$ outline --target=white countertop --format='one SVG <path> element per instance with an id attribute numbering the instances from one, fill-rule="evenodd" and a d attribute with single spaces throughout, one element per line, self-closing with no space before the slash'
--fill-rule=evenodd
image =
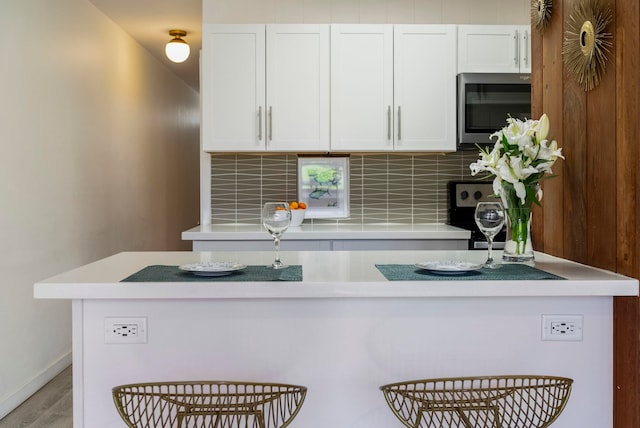
<path id="1" fill-rule="evenodd" d="M 393 224 L 389 223 L 375 224 L 320 224 L 316 225 L 305 223 L 298 227 L 290 227 L 283 236 L 283 240 L 330 240 L 353 239 L 448 239 L 465 240 L 470 238 L 470 231 L 445 224 Z M 197 226 L 182 233 L 182 240 L 272 240 L 262 225 L 250 224 L 209 224 Z"/>
<path id="2" fill-rule="evenodd" d="M 638 296 L 638 280 L 536 252 L 536 268 L 564 277 L 568 280 L 526 280 L 490 281 L 468 280 L 389 281 L 376 269 L 375 264 L 414 264 L 419 262 L 441 260 L 458 260 L 483 262 L 486 257 L 485 251 L 345 251 L 281 252 L 281 258 L 285 264 L 302 264 L 304 281 L 300 282 L 170 282 L 121 283 L 121 280 L 149 265 L 178 265 L 203 261 L 235 261 L 248 265 L 270 265 L 274 252 L 129 252 L 121 253 L 38 282 L 34 286 L 34 297 L 39 298 L 76 299 L 249 299 L 288 298 L 368 298 L 526 296 Z M 499 260 L 502 252 L 496 251 L 493 256 Z"/>

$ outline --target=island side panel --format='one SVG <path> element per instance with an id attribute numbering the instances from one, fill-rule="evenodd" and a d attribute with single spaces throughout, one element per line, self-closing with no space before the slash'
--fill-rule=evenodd
<path id="1" fill-rule="evenodd" d="M 83 329 L 85 324 L 84 313 L 84 301 L 79 299 L 72 301 L 72 389 L 73 411 L 73 426 L 84 427 L 84 360 L 84 338 Z"/>
<path id="2" fill-rule="evenodd" d="M 567 376 L 576 380 L 569 403 L 553 428 L 572 428 L 578 426 L 612 427 L 612 297 L 542 297 L 538 298 L 409 298 L 183 300 L 89 300 L 84 303 L 82 330 L 84 347 L 81 367 L 73 367 L 83 372 L 84 426 L 94 428 L 121 426 L 121 422 L 112 402 L 111 388 L 117 384 L 170 380 L 250 380 L 299 384 L 309 387 L 307 399 L 291 427 L 320 428 L 388 428 L 401 426 L 387 406 L 378 386 L 386 383 L 431 377 L 512 374 L 538 374 Z M 584 316 L 584 340 L 577 342 L 541 342 L 541 318 L 543 314 L 580 314 Z M 104 344 L 104 317 L 147 317 L 148 339 L 146 344 Z"/>

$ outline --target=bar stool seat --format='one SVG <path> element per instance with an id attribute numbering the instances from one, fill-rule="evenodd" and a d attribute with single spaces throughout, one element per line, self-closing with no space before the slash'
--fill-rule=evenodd
<path id="1" fill-rule="evenodd" d="M 116 409 L 129 428 L 184 428 L 188 427 L 217 428 L 286 428 L 298 413 L 306 395 L 307 388 L 302 386 L 272 383 L 232 382 L 226 381 L 186 381 L 182 382 L 163 382 L 128 384 L 114 387 L 112 393 Z"/>
<path id="2" fill-rule="evenodd" d="M 554 422 L 563 410 L 569 397 L 573 380 L 568 378 L 548 376 L 491 376 L 487 377 L 465 377 L 416 380 L 385 385 L 380 387 L 389 406 L 395 415 L 406 427 L 415 428 L 546 428 Z"/>

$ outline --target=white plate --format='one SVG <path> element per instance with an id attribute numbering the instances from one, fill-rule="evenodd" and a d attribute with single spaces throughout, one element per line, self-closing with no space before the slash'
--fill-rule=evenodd
<path id="1" fill-rule="evenodd" d="M 462 274 L 480 269 L 484 265 L 470 262 L 458 261 L 429 261 L 415 264 L 417 268 L 445 274 Z"/>
<path id="2" fill-rule="evenodd" d="M 236 271 L 246 268 L 246 265 L 241 264 L 234 262 L 204 262 L 200 263 L 196 263 L 183 265 L 179 266 L 179 269 L 185 271 L 201 276 L 221 276 L 228 275 Z"/>

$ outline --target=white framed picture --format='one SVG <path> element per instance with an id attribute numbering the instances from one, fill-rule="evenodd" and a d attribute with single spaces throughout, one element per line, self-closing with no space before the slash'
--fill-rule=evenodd
<path id="1" fill-rule="evenodd" d="M 298 202 L 304 202 L 307 206 L 305 218 L 346 218 L 350 216 L 349 205 L 349 157 L 298 157 Z"/>

